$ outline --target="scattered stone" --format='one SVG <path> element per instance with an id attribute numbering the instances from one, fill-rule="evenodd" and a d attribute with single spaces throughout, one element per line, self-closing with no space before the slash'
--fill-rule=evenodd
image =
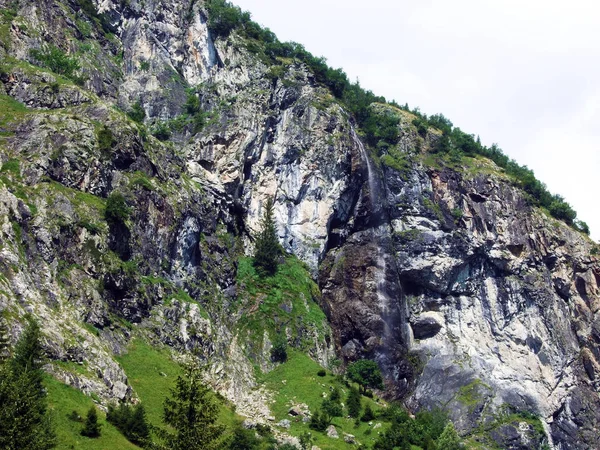
<path id="1" fill-rule="evenodd" d="M 328 437 L 338 439 L 339 437 L 338 433 L 336 429 L 333 425 L 331 425 L 327 428 L 326 433 Z"/>
<path id="2" fill-rule="evenodd" d="M 376 423 L 373 427 L 373 429 L 377 429 L 382 427 L 382 424 L 380 423 Z"/>
<path id="3" fill-rule="evenodd" d="M 255 423 L 248 419 L 245 419 L 242 423 L 242 427 L 246 429 L 252 429 L 256 427 L 256 423 Z"/>
<path id="4" fill-rule="evenodd" d="M 344 441 L 349 444 L 355 444 L 356 442 L 355 436 L 351 434 L 345 433 L 343 433 Z"/>
<path id="5" fill-rule="evenodd" d="M 289 429 L 291 424 L 291 423 L 288 419 L 284 419 L 277 423 L 277 426 L 287 429 Z"/>

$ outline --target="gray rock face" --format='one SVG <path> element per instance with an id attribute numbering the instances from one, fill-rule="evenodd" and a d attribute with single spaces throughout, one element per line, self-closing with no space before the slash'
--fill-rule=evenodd
<path id="1" fill-rule="evenodd" d="M 259 354 L 250 355 L 235 322 L 245 311 L 237 311 L 237 254 L 250 251 L 266 199 L 273 196 L 279 237 L 284 249 L 304 260 L 319 283 L 322 303 L 332 330 L 308 336 L 310 355 L 326 366 L 337 353 L 347 362 L 366 357 L 376 359 L 386 375 L 386 395 L 403 399 L 413 409 L 446 405 L 461 433 L 470 433 L 504 411 L 516 411 L 525 418 L 494 428 L 492 438 L 505 448 L 535 448 L 545 440 L 559 449 L 599 448 L 600 269 L 592 241 L 531 206 L 522 192 L 490 161 L 472 158 L 457 164 L 432 161 L 428 151 L 440 136 L 433 130 L 420 137 L 409 113 L 381 105 L 400 117 L 398 151 L 407 164 L 399 171 L 366 149 L 347 114 L 303 64 L 291 61 L 277 78 L 246 46 L 239 36 L 213 41 L 202 4 L 191 0 L 97 1 L 102 24 L 71 2 L 46 1 L 43 7 L 34 2 L 0 0 L 0 7 L 13 8 L 19 19 L 12 22 L 0 54 L 6 61 L 0 73 L 0 91 L 29 107 L 24 111 L 12 111 L 2 123 L 0 207 L 0 307 L 19 317 L 30 311 L 41 319 L 46 335 L 45 349 L 51 358 L 67 364 L 48 368 L 60 379 L 106 401 L 134 397 L 125 374 L 112 356 L 123 351 L 132 333 L 123 320 L 151 341 L 211 360 L 211 382 L 255 422 L 270 420 L 269 393 L 256 388 L 252 363 L 268 371 L 268 335 Z M 79 59 L 83 86 L 20 61 L 34 62 L 29 52 L 50 44 Z M 124 220 L 106 222 L 104 210 L 110 193 L 121 192 L 130 210 Z M 191 87 L 207 120 L 203 129 L 194 130 L 184 107 Z M 124 113 L 138 102 L 144 111 L 146 128 L 129 120 Z M 160 125 L 172 125 L 170 141 L 162 143 L 148 133 Z M 525 412 L 543 417 L 546 437 L 531 427 Z M 64 369 L 68 364 L 85 365 L 87 375 Z M 281 302 L 280 311 L 290 311 L 291 302 Z"/>

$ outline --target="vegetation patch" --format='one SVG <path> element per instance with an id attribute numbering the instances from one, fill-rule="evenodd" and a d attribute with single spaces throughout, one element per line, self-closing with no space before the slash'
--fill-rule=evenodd
<path id="1" fill-rule="evenodd" d="M 344 443 L 342 433 L 353 434 L 361 444 L 373 443 L 377 436 L 377 432 L 372 432 L 372 426 L 367 423 L 361 422 L 356 426 L 354 418 L 338 417 L 333 417 L 332 423 L 337 429 L 341 439 L 331 439 L 323 433 L 309 429 L 309 424 L 304 422 L 300 416 L 292 416 L 288 414 L 291 407 L 303 403 L 307 405 L 311 413 L 317 412 L 322 405 L 324 399 L 329 396 L 335 389 L 339 390 L 341 401 L 345 403 L 350 390 L 349 386 L 340 378 L 330 374 L 323 377 L 318 376 L 319 371 L 324 369 L 304 354 L 292 349 L 288 354 L 288 360 L 267 374 L 263 375 L 260 380 L 274 393 L 274 402 L 271 408 L 277 422 L 285 419 L 290 420 L 290 435 L 299 436 L 310 432 L 313 439 L 313 444 L 324 450 L 352 447 Z M 367 404 L 377 414 L 384 409 L 386 405 L 362 396 L 363 409 Z M 379 431 L 383 432 L 387 429 L 388 425 L 385 421 Z"/>
<path id="2" fill-rule="evenodd" d="M 88 410 L 95 404 L 92 398 L 87 396 L 80 391 L 64 384 L 47 375 L 44 383 L 48 393 L 49 409 L 52 413 L 56 429 L 58 444 L 56 448 L 60 450 L 66 450 L 82 448 L 93 450 L 118 449 L 136 449 L 140 448 L 132 444 L 112 425 L 105 421 L 105 415 L 99 411 L 99 423 L 101 427 L 101 436 L 94 439 L 85 437 L 80 434 L 83 424 L 83 418 Z"/>
<path id="3" fill-rule="evenodd" d="M 327 325 L 326 317 L 316 301 L 320 294 L 317 286 L 312 279 L 306 265 L 294 256 L 288 256 L 283 263 L 278 265 L 277 270 L 273 276 L 260 276 L 254 266 L 252 258 L 241 258 L 238 265 L 237 284 L 240 290 L 238 308 L 243 308 L 244 313 L 238 322 L 238 328 L 243 335 L 247 336 L 249 342 L 253 345 L 262 345 L 264 330 L 270 335 L 272 340 L 287 327 L 292 333 L 292 346 L 307 349 L 312 345 L 312 340 L 308 339 L 307 331 L 311 329 L 321 334 L 325 333 Z"/>

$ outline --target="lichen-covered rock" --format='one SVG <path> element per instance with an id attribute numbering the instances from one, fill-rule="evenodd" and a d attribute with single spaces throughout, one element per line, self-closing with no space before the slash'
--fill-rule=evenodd
<path id="1" fill-rule="evenodd" d="M 394 149 L 366 149 L 349 115 L 301 62 L 289 60 L 275 76 L 240 36 L 212 39 L 203 3 L 190 0 L 96 1 L 94 11 L 76 1 L 49 0 L 43 3 L 0 0 L 3 10 L 0 80 L 0 179 L 0 308 L 16 319 L 10 330 L 14 341 L 20 332 L 19 319 L 29 312 L 41 319 L 45 335 L 44 347 L 51 360 L 62 362 L 48 367 L 56 377 L 106 401 L 136 397 L 114 355 L 124 352 L 132 335 L 211 362 L 207 380 L 255 423 L 271 421 L 270 394 L 255 383 L 254 364 L 271 371 L 269 332 L 261 330 L 261 348 L 250 346 L 237 321 L 260 308 L 260 301 L 239 306 L 245 286 L 237 285 L 238 256 L 250 253 L 266 199 L 273 197 L 279 238 L 284 249 L 306 263 L 321 291 L 296 301 L 319 301 L 330 322 L 317 329 L 282 330 L 290 345 L 296 345 L 326 366 L 336 353 L 347 363 L 367 356 L 379 362 L 386 379 L 386 395 L 402 399 L 413 409 L 446 405 L 460 433 L 474 433 L 508 410 L 524 420 L 496 424 L 489 436 L 505 448 L 535 448 L 545 440 L 560 449 L 599 448 L 600 270 L 591 240 L 544 214 L 490 161 L 475 157 L 452 162 L 428 153 L 440 137 L 436 130 L 418 134 L 410 114 L 387 105 L 372 105 L 399 117 L 400 141 Z M 52 49 L 77 62 L 76 73 L 59 75 L 39 66 L 33 51 Z M 119 211 L 106 212 L 117 193 L 126 202 Z M 295 302 L 284 298 L 277 309 L 289 314 Z M 534 424 L 529 413 L 544 420 L 546 438 Z"/>

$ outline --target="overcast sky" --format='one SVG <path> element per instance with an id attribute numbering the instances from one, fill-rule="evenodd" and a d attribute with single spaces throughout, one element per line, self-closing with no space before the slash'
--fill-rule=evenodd
<path id="1" fill-rule="evenodd" d="M 497 143 L 509 156 L 533 169 L 539 179 L 547 184 L 551 192 L 561 194 L 577 210 L 579 218 L 587 222 L 595 240 L 600 239 L 600 209 L 597 205 L 598 182 L 596 178 L 600 163 L 600 8 L 594 1 L 573 0 L 569 2 L 526 0 L 441 0 L 419 1 L 391 0 L 233 0 L 243 9 L 251 12 L 254 20 L 275 32 L 281 41 L 297 41 L 316 56 L 325 56 L 332 67 L 342 67 L 352 80 L 359 79 L 362 86 L 399 103 L 419 108 L 428 115 L 441 112 L 464 131 L 480 136 L 483 144 Z"/>

